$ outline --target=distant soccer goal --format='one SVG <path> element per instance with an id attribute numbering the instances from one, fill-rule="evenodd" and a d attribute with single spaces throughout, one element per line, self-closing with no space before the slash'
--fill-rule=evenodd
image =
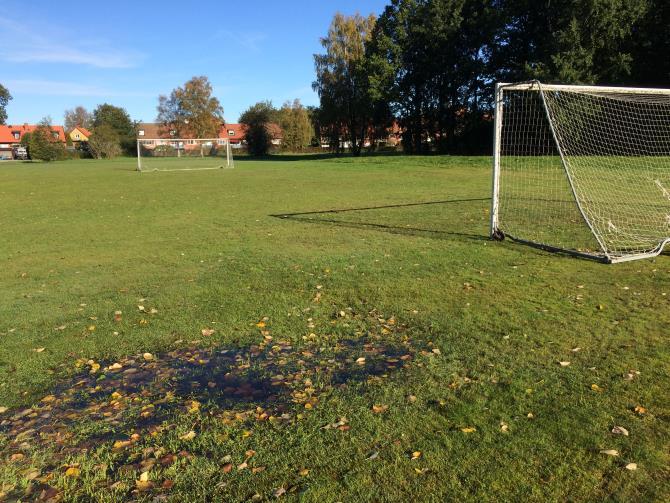
<path id="1" fill-rule="evenodd" d="M 228 140 L 220 138 L 210 139 L 183 139 L 172 138 L 168 139 L 137 139 L 137 170 L 142 172 L 211 170 L 235 167 L 231 146 Z"/>
<path id="2" fill-rule="evenodd" d="M 670 90 L 587 86 L 547 85 L 535 81 L 519 84 L 497 84 L 495 93 L 496 99 L 491 237 L 499 239 L 508 237 L 547 249 L 567 252 L 608 262 L 620 262 L 659 255 L 670 241 Z"/>

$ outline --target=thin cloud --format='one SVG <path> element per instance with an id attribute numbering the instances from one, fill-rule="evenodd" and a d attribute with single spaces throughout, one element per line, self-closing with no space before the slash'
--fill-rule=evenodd
<path id="1" fill-rule="evenodd" d="M 16 96 L 21 95 L 60 96 L 95 97 L 105 98 L 116 97 L 127 97 L 134 96 L 136 97 L 153 96 L 146 93 L 140 93 L 121 91 L 116 91 L 93 85 L 89 85 L 76 82 L 45 80 L 19 79 L 21 80 L 9 80 L 3 81 L 5 86 L 9 89 L 11 94 Z"/>
<path id="2" fill-rule="evenodd" d="M 48 37 L 45 30 L 35 27 L 31 27 L 5 17 L 0 17 L 0 59 L 14 63 L 61 63 L 92 66 L 99 68 L 131 68 L 138 65 L 144 56 L 136 51 L 120 50 L 113 49 L 103 42 L 61 41 L 61 36 L 57 34 Z"/>
<path id="3" fill-rule="evenodd" d="M 223 40 L 227 44 L 239 46 L 248 51 L 253 52 L 259 52 L 261 49 L 262 43 L 268 38 L 266 34 L 259 32 L 240 32 L 223 29 L 219 29 L 213 36 L 213 40 Z"/>

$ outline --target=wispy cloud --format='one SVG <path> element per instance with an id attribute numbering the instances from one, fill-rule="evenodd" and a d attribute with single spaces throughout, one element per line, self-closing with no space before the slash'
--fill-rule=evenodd
<path id="1" fill-rule="evenodd" d="M 69 96 L 110 98 L 108 97 L 153 96 L 152 94 L 127 91 L 117 91 L 108 89 L 94 85 L 90 85 L 74 82 L 34 79 L 19 79 L 17 80 L 4 80 L 3 83 L 10 91 L 11 95 Z"/>
<path id="2" fill-rule="evenodd" d="M 0 59 L 8 62 L 21 63 L 41 62 L 46 63 L 60 63 L 91 66 L 101 68 L 130 68 L 136 66 L 143 58 L 142 54 L 135 51 L 114 49 L 104 41 L 67 40 L 62 38 L 61 34 L 49 34 L 47 28 L 32 26 L 4 17 L 0 17 Z"/>
<path id="3" fill-rule="evenodd" d="M 262 43 L 268 38 L 266 34 L 261 32 L 232 31 L 225 29 L 218 29 L 212 37 L 213 40 L 220 40 L 229 45 L 234 45 L 251 52 L 259 52 L 261 49 Z"/>

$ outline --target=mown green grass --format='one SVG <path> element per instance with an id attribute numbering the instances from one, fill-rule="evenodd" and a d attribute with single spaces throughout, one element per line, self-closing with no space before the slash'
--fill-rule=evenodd
<path id="1" fill-rule="evenodd" d="M 28 445 L 24 461 L 9 461 L 16 449 L 4 431 L 0 491 L 17 498 L 30 486 L 26 472 L 55 473 L 49 482 L 68 500 L 151 499 L 156 492 L 132 493 L 139 471 L 124 470 L 147 446 L 194 455 L 173 467 L 150 470 L 152 480 L 173 479 L 174 487 L 163 492 L 178 501 L 271 499 L 279 488 L 288 489 L 283 498 L 316 501 L 572 500 L 661 501 L 670 498 L 670 348 L 670 265 L 669 256 L 612 266 L 547 253 L 512 243 L 487 240 L 491 165 L 488 158 L 398 157 L 326 159 L 283 157 L 262 161 L 236 159 L 235 170 L 152 173 L 136 173 L 134 159 L 0 165 L 0 261 L 0 406 L 11 408 L 0 420 L 52 393 L 56 384 L 76 372 L 78 358 L 110 362 L 147 351 L 157 355 L 183 344 L 244 348 L 263 340 L 255 323 L 265 316 L 273 338 L 290 341 L 298 352 L 311 333 L 331 344 L 341 335 L 332 323 L 338 312 L 375 312 L 405 324 L 417 348 L 438 348 L 440 354 L 418 356 L 411 364 L 379 380 L 346 382 L 323 392 L 312 411 L 291 404 L 294 420 L 284 424 L 225 425 L 211 415 L 176 414 L 168 431 L 143 440 L 128 453 L 119 454 L 102 442 L 85 454 L 63 455 L 46 446 Z M 257 451 L 249 464 L 266 467 L 263 472 L 221 470 L 226 455 L 241 464 L 248 449 Z M 80 478 L 64 477 L 63 463 L 80 463 Z M 343 417 L 349 420 L 348 432 L 321 428 Z M 98 426 L 83 422 L 77 433 L 83 440 Z M 627 437 L 610 433 L 615 424 L 630 430 Z M 152 316 L 138 311 L 138 304 L 158 309 Z M 178 439 L 191 429 L 198 433 L 192 442 Z M 618 458 L 599 453 L 606 448 L 620 451 Z M 371 411 L 374 404 L 390 407 L 380 415 Z M 205 339 L 200 330 L 210 327 L 216 332 Z M 112 320 L 117 309 L 123 312 L 122 322 Z M 623 468 L 637 462 L 636 472 Z"/>

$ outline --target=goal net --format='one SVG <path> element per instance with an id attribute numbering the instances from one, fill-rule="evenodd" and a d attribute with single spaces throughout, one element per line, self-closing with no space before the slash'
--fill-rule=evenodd
<path id="1" fill-rule="evenodd" d="M 491 216 L 491 237 L 498 239 L 508 237 L 547 249 L 567 252 L 611 262 L 618 262 L 659 255 L 670 241 L 670 90 L 546 85 L 535 81 L 521 84 L 497 84 L 496 89 L 493 196 Z"/>
<path id="2" fill-rule="evenodd" d="M 137 169 L 142 172 L 165 171 L 175 171 L 208 170 L 234 167 L 234 163 L 231 146 L 228 140 L 219 138 L 211 139 L 185 139 L 172 138 L 168 139 L 137 139 Z"/>

